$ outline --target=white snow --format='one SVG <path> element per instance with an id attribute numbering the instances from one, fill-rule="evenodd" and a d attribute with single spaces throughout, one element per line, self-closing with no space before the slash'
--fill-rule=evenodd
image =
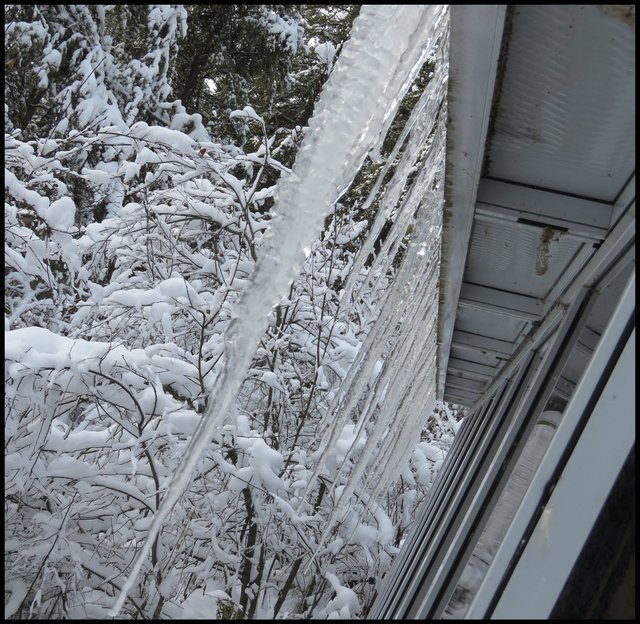
<path id="1" fill-rule="evenodd" d="M 62 56 L 59 50 L 55 49 L 50 49 L 45 55 L 42 60 L 42 62 L 49 65 L 53 68 L 57 69 L 62 61 Z"/>
<path id="2" fill-rule="evenodd" d="M 96 169 L 82 168 L 81 172 L 83 177 L 92 183 L 98 185 L 107 185 L 112 182 L 113 176 L 108 172 L 100 169 Z"/>
<path id="3" fill-rule="evenodd" d="M 268 446 L 264 439 L 260 437 L 246 438 L 238 437 L 238 446 L 245 449 L 250 456 L 251 470 L 255 477 L 267 490 L 276 493 L 279 489 L 284 489 L 284 485 L 278 474 L 282 467 L 283 463 L 283 456 L 277 451 Z M 238 470 L 239 474 L 243 470 L 242 468 Z"/>
<path id="4" fill-rule="evenodd" d="M 252 119 L 261 123 L 264 123 L 262 119 L 251 106 L 246 106 L 241 110 L 235 110 L 231 112 L 229 116 L 232 118 L 238 117 L 243 118 Z"/>
<path id="5" fill-rule="evenodd" d="M 283 388 L 279 385 L 278 376 L 274 372 L 270 371 L 266 371 L 261 374 L 260 381 L 264 383 L 269 386 L 275 390 L 283 391 Z"/>
<path id="6" fill-rule="evenodd" d="M 187 135 L 179 131 L 164 127 L 158 126 L 150 126 L 144 122 L 137 122 L 130 127 L 128 135 L 133 138 L 142 139 L 151 143 L 162 143 L 168 145 L 174 150 L 193 151 L 197 145 L 195 141 Z"/>
<path id="7" fill-rule="evenodd" d="M 295 20 L 291 18 L 281 16 L 267 6 L 264 6 L 259 21 L 266 27 L 267 31 L 286 47 L 292 54 L 296 53 L 297 49 L 301 42 L 302 30 Z"/>
<path id="8" fill-rule="evenodd" d="M 25 188 L 24 186 L 11 171 L 5 169 L 5 188 L 9 188 L 10 191 L 17 200 L 22 200 L 31 205 L 42 218 L 45 218 L 46 212 L 50 204 L 49 200 L 36 192 Z"/>
<path id="9" fill-rule="evenodd" d="M 104 298 L 104 302 L 128 306 L 140 310 L 142 306 L 151 306 L 150 315 L 153 319 L 162 321 L 165 314 L 169 313 L 174 309 L 169 303 L 174 302 L 190 306 L 202 307 L 205 303 L 193 286 L 182 277 L 175 276 L 162 281 L 154 289 L 139 289 L 133 288 L 116 290 Z"/>
<path id="10" fill-rule="evenodd" d="M 247 285 L 232 311 L 232 319 L 224 337 L 224 354 L 219 373 L 207 377 L 208 405 L 175 472 L 166 470 L 169 486 L 153 517 L 138 520 L 135 529 L 146 533 L 110 616 L 117 616 L 166 518 L 189 484 L 195 466 L 230 413 L 271 314 L 301 269 L 328 214 L 352 181 L 367 154 L 377 153 L 401 101 L 435 42 L 442 36 L 444 9 L 430 5 L 363 5 L 349 39 L 324 89 L 290 174 L 279 181 L 269 227 L 261 239 L 260 253 Z M 435 323 L 442 182 L 439 175 L 444 155 L 444 111 L 434 123 L 446 89 L 444 67 L 416 108 L 398 144 L 405 148 L 372 229 L 379 230 L 390 217 L 395 224 L 370 273 L 383 281 L 399 246 L 407 244 L 406 259 L 394 283 L 374 306 L 379 317 L 363 346 L 345 339 L 336 362 L 319 362 L 318 385 L 328 387 L 332 370 L 346 376 L 323 423 L 327 431 L 316 457 L 320 459 L 316 475 L 306 474 L 296 483 L 308 487 L 328 465 L 343 479 L 335 493 L 348 501 L 357 488 L 379 524 L 353 526 L 353 538 L 367 545 L 391 537 L 390 522 L 375 505 L 375 498 L 396 474 L 434 402 Z M 32 369 L 55 367 L 58 385 L 80 383 L 93 366 L 105 375 L 125 361 L 131 373 L 121 375 L 123 385 L 139 383 L 136 371 L 152 371 L 162 385 L 183 381 L 182 395 L 195 396 L 200 391 L 196 366 L 172 356 L 169 348 L 128 349 L 105 342 L 78 340 L 35 327 L 6 332 L 6 356 L 10 378 L 18 380 Z M 134 288 L 123 273 L 123 279 L 93 293 L 102 303 L 144 310 L 150 319 L 161 324 L 167 340 L 173 340 L 172 314 L 178 304 L 203 310 L 210 300 L 197 284 L 172 273 L 152 289 Z M 122 181 L 132 180 L 146 163 L 161 163 L 167 150 L 196 156 L 201 144 L 178 130 L 137 122 L 125 135 L 138 152 L 134 162 L 82 170 L 83 177 L 97 185 L 114 184 L 122 194 Z M 251 431 L 247 418 L 233 415 L 228 426 L 249 464 L 238 468 L 221 458 L 213 458 L 230 473 L 233 489 L 240 490 L 250 483 L 274 493 L 286 488 L 280 476 L 285 458 Z M 73 227 L 76 206 L 68 195 L 53 202 L 21 185 L 10 172 L 5 179 L 15 198 L 30 204 L 61 236 Z M 104 124 L 122 128 L 125 124 L 97 83 L 91 59 L 82 62 L 84 100 L 75 108 L 81 125 L 105 114 Z M 48 443 L 59 451 L 113 445 L 113 431 L 75 431 L 53 424 Z M 112 478 L 94 475 L 87 464 L 55 463 L 56 471 L 114 491 L 114 496 L 146 500 L 143 490 Z M 336 595 L 325 608 L 327 618 L 352 617 L 360 608 L 355 592 L 341 584 L 336 574 L 328 570 L 325 575 Z M 293 21 L 275 19 L 267 9 L 263 16 L 272 35 L 294 50 L 300 35 Z M 206 214 L 213 222 L 225 219 L 214 204 L 226 198 L 210 197 L 203 191 L 203 205 L 189 204 L 181 214 Z M 191 433 L 194 413 L 173 411 L 161 425 Z M 242 207 L 248 202 L 245 181 L 226 173 L 219 173 Z M 358 257 L 357 274 L 343 294 L 345 306 L 357 297 L 359 275 L 370 250 L 365 246 Z M 81 249 L 103 239 L 104 223 L 91 225 L 77 246 Z M 184 174 L 167 161 L 159 167 L 178 185 L 201 172 Z M 275 374 L 267 370 L 259 380 L 286 395 Z M 156 57 L 149 66 L 130 66 L 150 80 L 158 69 Z M 249 105 L 231 116 L 262 122 Z M 358 237 L 364 222 L 339 239 L 342 245 Z M 432 132 L 434 136 L 428 155 L 418 162 L 420 149 Z M 298 512 L 283 498 L 276 502 L 295 521 Z M 330 519 L 318 549 L 343 510 L 337 509 Z M 117 209 L 119 219 L 140 207 L 132 204 Z M 416 174 L 416 183 L 402 196 L 409 174 Z M 123 238 L 113 234 L 108 245 L 116 249 Z M 224 556 L 214 537 L 211 544 L 216 556 Z M 425 348 L 415 349 L 415 336 L 419 336 Z M 413 226 L 412 240 L 404 241 L 409 226 Z M 150 395 L 139 394 L 138 401 L 150 401 Z M 154 15 L 159 24 L 164 19 L 158 9 Z M 239 268 L 249 274 L 250 262 Z M 368 462 L 375 451 L 379 461 Z"/>
<path id="11" fill-rule="evenodd" d="M 334 574 L 327 571 L 324 576 L 329 582 L 336 595 L 328 604 L 325 610 L 327 614 L 327 619 L 348 619 L 357 613 L 360 608 L 360 605 L 357 596 L 353 590 L 340 584 L 338 577 Z"/>
<path id="12" fill-rule="evenodd" d="M 8 600 L 6 598 L 4 615 L 5 619 L 9 619 L 18 609 L 27 594 L 29 589 L 25 583 L 17 579 L 5 580 L 5 592 L 10 594 Z"/>
<path id="13" fill-rule="evenodd" d="M 337 51 L 335 45 L 330 42 L 325 42 L 317 44 L 314 48 L 314 52 L 318 58 L 330 68 L 333 62 L 335 55 Z"/>

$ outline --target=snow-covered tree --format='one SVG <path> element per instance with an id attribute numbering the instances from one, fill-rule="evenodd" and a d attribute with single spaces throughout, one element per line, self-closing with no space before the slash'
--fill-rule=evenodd
<path id="1" fill-rule="evenodd" d="M 293 60 L 301 48 L 303 30 L 296 5 L 187 5 L 189 28 L 176 59 L 174 86 L 176 97 L 180 99 L 188 111 L 202 114 L 209 129 L 215 137 L 243 142 L 251 132 L 251 128 L 229 119 L 229 113 L 250 104 L 262 113 L 271 131 L 270 111 L 281 96 L 280 92 L 286 84 Z"/>
<path id="2" fill-rule="evenodd" d="M 226 359 L 224 337 L 261 252 L 277 180 L 286 175 L 304 130 L 280 125 L 278 103 L 264 81 L 271 73 L 292 85 L 305 74 L 284 76 L 302 38 L 302 24 L 293 10 L 269 5 L 237 6 L 244 31 L 237 45 L 271 46 L 275 57 L 231 80 L 222 99 L 209 98 L 219 122 L 245 128 L 243 146 L 220 140 L 197 109 L 196 81 L 189 109 L 171 98 L 186 90 L 180 68 L 189 56 L 185 36 L 193 25 L 191 56 L 205 43 L 204 17 L 219 8 L 175 5 L 12 5 L 6 11 L 5 204 L 5 514 L 6 616 L 13 618 L 104 618 L 122 587 L 170 481 L 194 435 Z M 449 443 L 434 427 L 454 436 L 457 418 L 445 406 L 434 416 L 396 484 L 376 500 L 348 481 L 365 438 L 356 430 L 362 399 L 330 448 L 323 448 L 340 387 L 365 341 L 400 262 L 411 224 L 393 220 L 408 189 L 398 187 L 393 171 L 405 167 L 402 149 L 389 149 L 389 166 L 371 162 L 326 220 L 287 296 L 274 308 L 231 415 L 215 433 L 190 482 L 155 541 L 122 613 L 129 618 L 184 618 L 205 608 L 206 617 L 329 617 L 364 614 L 374 598 L 377 581 L 388 568 Z M 230 62 L 240 64 L 239 51 L 229 48 L 223 64 L 208 56 L 196 77 L 221 84 Z M 324 49 L 317 32 L 315 46 L 299 49 L 317 60 L 344 34 L 327 34 Z M 398 262 L 381 262 L 383 254 Z"/>
<path id="3" fill-rule="evenodd" d="M 9 5 L 5 14 L 5 33 L 6 55 L 5 94 L 10 122 L 30 137 L 63 135 L 70 129 L 83 130 L 100 126 L 115 126 L 122 129 L 138 120 L 168 122 L 168 117 L 164 108 L 171 93 L 169 70 L 171 62 L 177 51 L 177 40 L 186 34 L 186 11 L 179 5 Z"/>

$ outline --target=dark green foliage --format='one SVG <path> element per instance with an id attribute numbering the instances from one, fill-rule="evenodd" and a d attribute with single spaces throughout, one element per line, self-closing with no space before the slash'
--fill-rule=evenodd
<path id="1" fill-rule="evenodd" d="M 319 46 L 327 45 L 336 50 L 336 58 L 349 35 L 353 21 L 360 11 L 360 5 L 301 5 L 300 9 L 305 29 L 305 47 L 293 60 L 291 74 L 284 93 L 277 100 L 271 119 L 275 127 L 286 127 L 305 126 L 312 115 L 314 107 L 335 59 L 329 63 L 324 62 L 316 52 Z"/>
<path id="2" fill-rule="evenodd" d="M 198 112 L 217 137 L 241 142 L 248 140 L 251 130 L 228 119 L 228 112 L 251 105 L 265 121 L 269 135 L 283 128 L 290 129 L 307 124 L 317 99 L 331 68 L 315 51 L 317 46 L 327 44 L 338 52 L 348 35 L 360 5 L 187 5 L 189 26 L 187 36 L 180 44 L 172 78 L 173 94 L 189 112 Z"/>
<path id="3" fill-rule="evenodd" d="M 35 61 L 42 57 L 43 44 L 42 40 L 27 33 L 19 39 L 13 40 L 5 38 L 5 103 L 6 109 L 5 128 L 9 120 L 9 129 L 13 126 L 21 128 L 26 128 L 40 107 L 41 114 L 47 110 L 42 101 L 47 89 L 38 86 L 39 81 L 32 68 Z M 37 19 L 38 11 L 37 6 L 17 5 L 8 5 L 5 9 L 5 26 L 12 21 L 21 22 L 28 22 Z"/>
<path id="4" fill-rule="evenodd" d="M 189 26 L 186 38 L 181 42 L 173 76 L 174 96 L 179 99 L 189 112 L 197 112 L 214 127 L 218 135 L 234 137 L 237 131 L 228 119 L 227 113 L 251 104 L 262 116 L 268 112 L 285 84 L 293 55 L 297 52 L 298 38 L 280 36 L 277 32 L 270 32 L 268 25 L 277 21 L 289 23 L 292 33 L 299 18 L 297 5 L 228 5 L 187 5 Z"/>

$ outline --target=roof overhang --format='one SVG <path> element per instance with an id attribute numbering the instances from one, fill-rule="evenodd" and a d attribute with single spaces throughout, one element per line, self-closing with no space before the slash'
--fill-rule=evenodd
<path id="1" fill-rule="evenodd" d="M 443 398 L 448 361 L 473 217 L 476 194 L 484 156 L 485 144 L 492 104 L 506 11 L 506 5 L 464 6 L 453 5 L 450 9 L 450 56 L 449 61 L 447 149 L 445 177 L 445 198 L 443 220 L 443 237 L 441 257 L 441 279 L 438 336 L 437 396 Z"/>
<path id="2" fill-rule="evenodd" d="M 438 397 L 467 407 L 474 404 L 518 349 L 527 334 L 544 319 L 635 198 L 635 10 L 633 6 L 528 5 L 506 6 L 451 6 L 449 112 L 438 331 Z"/>

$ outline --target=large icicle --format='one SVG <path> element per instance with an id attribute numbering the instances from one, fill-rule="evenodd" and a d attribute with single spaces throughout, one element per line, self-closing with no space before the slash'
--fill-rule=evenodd
<path id="1" fill-rule="evenodd" d="M 193 469 L 235 400 L 259 340 L 267 327 L 269 314 L 298 273 L 304 259 L 304 249 L 318 234 L 323 220 L 339 197 L 348 187 L 368 152 L 379 147 L 403 97 L 428 53 L 425 39 L 432 31 L 431 24 L 442 12 L 442 7 L 430 5 L 363 5 L 359 17 L 355 20 L 352 33 L 324 89 L 291 174 L 279 184 L 271 229 L 265 236 L 250 288 L 245 289 L 225 337 L 225 366 L 210 392 L 208 407 L 154 517 L 145 540 L 110 615 L 117 616 L 168 514 L 188 486 Z"/>
<path id="2" fill-rule="evenodd" d="M 342 502 L 347 505 L 355 492 L 371 501 L 387 489 L 415 441 L 425 417 L 435 406 L 435 372 L 436 332 L 445 145 L 447 56 L 448 52 L 446 19 L 432 23 L 432 42 L 438 46 L 435 74 L 411 116 L 406 148 L 391 183 L 404 187 L 410 172 L 427 149 L 420 169 L 399 207 L 393 208 L 398 196 L 391 192 L 381 203 L 381 212 L 386 216 L 395 209 L 398 227 L 393 242 L 391 233 L 369 271 L 384 275 L 390 269 L 398 242 L 405 235 L 407 222 L 414 224 L 413 235 L 403 263 L 381 304 L 380 313 L 349 371 L 325 420 L 326 429 L 316 457 L 318 461 L 311 483 L 323 469 L 324 460 L 356 408 L 360 408 L 355 438 L 347 455 L 354 461 L 346 483 L 338 481 L 348 462 L 344 461 L 331 489 L 344 484 L 338 505 L 331 513 L 315 552 L 319 552 L 334 523 L 340 520 Z M 348 300 L 356 294 L 357 272 L 353 271 L 342 295 Z M 355 270 L 363 266 L 363 254 L 354 265 Z M 360 253 L 368 254 L 372 247 L 365 244 Z M 380 362 L 384 363 L 379 373 L 374 373 Z M 365 428 L 368 434 L 361 451 Z"/>
<path id="3" fill-rule="evenodd" d="M 371 394 L 360 416 L 356 435 L 348 454 L 356 448 L 367 423 L 373 423 L 373 430 L 367 438 L 363 449 L 354 460 L 354 465 L 339 500 L 347 502 L 358 489 L 374 500 L 378 494 L 384 492 L 395 477 L 410 448 L 416 441 L 416 435 L 422 428 L 420 424 L 425 415 L 431 413 L 435 402 L 435 359 L 438 292 L 437 283 L 439 275 L 437 261 L 441 228 L 441 212 L 443 185 L 442 168 L 444 157 L 444 110 L 429 155 L 422 167 L 424 176 L 418 176 L 413 191 L 423 196 L 415 230 L 417 234 L 410 246 L 405 262 L 399 272 L 382 311 L 367 340 L 371 340 L 369 349 L 362 347 L 367 356 L 380 354 L 384 338 L 393 343 L 385 359 L 383 368 L 375 382 L 367 391 Z M 340 412 L 336 416 L 337 426 L 327 432 L 325 439 L 327 449 L 332 447 L 332 441 L 365 390 L 371 363 L 364 358 L 353 372 L 354 383 L 341 390 L 346 400 L 338 405 Z M 319 549 L 342 512 L 339 505 L 331 513 L 318 545 Z M 389 331 L 400 323 L 400 331 L 389 337 Z M 371 465 L 370 461 L 375 452 L 376 461 Z M 364 484 L 359 481 L 367 474 Z"/>
<path id="4" fill-rule="evenodd" d="M 391 216 L 416 159 L 417 154 L 421 150 L 435 123 L 442 101 L 448 73 L 446 63 L 441 63 L 436 69 L 426 88 L 413 110 L 383 168 L 368 198 L 360 209 L 364 212 L 377 197 L 382 180 L 387 174 L 401 151 L 401 155 L 392 177 L 381 199 L 380 206 L 368 236 L 358 254 L 341 294 L 342 299 L 347 305 L 362 288 L 369 278 L 363 280 L 361 274 L 366 260 L 373 251 L 374 245 L 386 222 Z M 383 259 L 390 261 L 394 258 L 388 252 L 393 241 L 404 235 L 408 222 L 412 217 L 410 210 L 403 210 L 396 217 L 393 228 L 398 230 L 395 237 L 393 231 L 389 233 L 384 247 L 379 252 L 369 271 L 371 276 L 378 270 Z M 431 45 L 442 45 L 441 39 L 444 35 L 446 21 L 442 16 L 440 25 L 434 27 Z"/>
<path id="5" fill-rule="evenodd" d="M 441 216 L 441 195 L 425 201 L 426 191 L 440 173 L 444 156 L 444 119 L 446 112 L 440 111 L 446 92 L 446 42 L 441 40 L 446 31 L 446 20 L 440 20 L 431 26 L 436 35 L 430 42 L 441 45 L 436 73 L 425 91 L 426 97 L 420 99 L 410 119 L 411 133 L 405 153 L 389 186 L 405 187 L 407 179 L 430 135 L 434 132 L 428 156 L 413 184 L 397 211 L 396 222 L 401 225 L 388 235 L 387 241 L 397 241 L 404 236 L 409 223 L 415 225 L 411 246 L 404 264 L 385 297 L 379 300 L 379 315 L 343 382 L 332 406 L 322 424 L 325 435 L 320 447 L 320 453 L 331 449 L 350 415 L 370 383 L 371 376 L 380 359 L 388 361 L 394 342 L 411 332 L 410 319 L 403 319 L 407 314 L 407 306 L 421 296 L 437 298 L 436 284 L 423 285 L 428 267 L 432 270 L 438 266 Z M 354 285 L 358 279 L 357 275 L 372 247 L 378 228 L 368 238 L 359 253 L 342 295 L 348 305 L 355 294 Z M 387 242 L 380 251 L 369 272 L 387 273 L 394 258 L 394 248 Z M 383 223 L 398 199 L 397 191 L 385 194 L 380 210 Z M 433 131 L 439 119 L 438 132 Z M 418 224 L 413 215 L 417 212 Z"/>
<path id="6" fill-rule="evenodd" d="M 404 299 L 400 289 L 408 287 L 416 289 L 419 284 L 413 274 L 405 268 L 403 273 L 397 276 L 396 284 L 385 297 L 380 299 L 378 320 L 365 340 L 320 428 L 325 434 L 319 446 L 321 457 L 333 447 L 350 415 L 369 384 L 372 373 L 380 359 L 386 359 L 385 353 L 392 338 L 402 309 L 399 305 Z M 396 203 L 421 150 L 435 126 L 446 88 L 447 67 L 444 61 L 425 91 L 426 97 L 421 98 L 407 123 L 411 131 L 406 150 L 383 197 L 378 216 L 367 239 L 360 250 L 341 296 L 348 306 L 354 294 L 355 276 L 362 269 L 365 260 L 373 248 L 373 242 Z M 421 201 L 427 184 L 425 175 L 432 176 L 431 167 L 441 167 L 442 152 L 431 157 L 400 207 L 393 228 L 370 269 L 370 273 L 386 274 L 394 258 L 396 247 L 401 241 L 409 224 L 415 224 L 414 213 Z M 439 231 L 434 230 L 427 235 L 429 241 L 421 252 L 427 264 L 437 265 L 437 252 L 439 244 Z M 440 204 L 436 201 L 432 205 L 422 210 L 432 210 L 439 225 Z M 414 242 L 424 235 L 419 224 Z M 370 278 L 360 279 L 360 288 Z M 441 25 L 435 32 L 442 34 L 444 29 Z M 394 159 L 398 145 L 388 159 Z M 401 136 L 397 143 L 403 142 L 405 137 Z M 322 467 L 321 462 L 314 477 Z M 440 42 L 438 37 L 433 44 Z M 385 166 L 381 175 L 387 171 Z M 367 203 L 374 201 L 369 197 Z M 432 104 L 426 107 L 425 102 Z"/>

